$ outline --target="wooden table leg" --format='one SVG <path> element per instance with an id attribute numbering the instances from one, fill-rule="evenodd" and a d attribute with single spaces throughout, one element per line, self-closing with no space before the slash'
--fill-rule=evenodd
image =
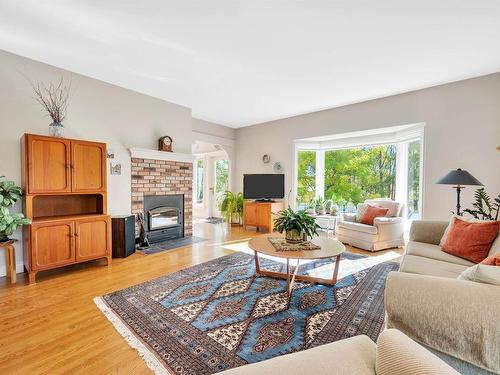
<path id="1" fill-rule="evenodd" d="M 13 245 L 7 245 L 5 248 L 5 255 L 7 271 L 7 276 L 11 278 L 10 279 L 12 284 L 16 283 L 16 281 L 17 277 L 16 272 L 15 249 Z"/>
<path id="2" fill-rule="evenodd" d="M 335 284 L 337 280 L 338 275 L 339 265 L 341 256 L 340 254 L 336 256 L 336 258 L 333 275 L 332 278 L 332 284 Z"/>
<path id="3" fill-rule="evenodd" d="M 254 258 L 255 262 L 256 274 L 260 275 L 260 266 L 259 262 L 258 253 L 257 251 L 254 251 Z"/>
<path id="4" fill-rule="evenodd" d="M 289 298 L 291 294 L 291 290 L 290 271 L 289 258 L 287 258 L 286 261 L 286 271 L 287 289 L 287 294 Z"/>

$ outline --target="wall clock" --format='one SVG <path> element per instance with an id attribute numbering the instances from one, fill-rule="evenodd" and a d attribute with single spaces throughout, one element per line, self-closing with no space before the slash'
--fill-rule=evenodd
<path id="1" fill-rule="evenodd" d="M 164 136 L 159 139 L 159 145 L 158 150 L 161 151 L 172 152 L 172 145 L 173 141 L 171 137 L 169 136 Z"/>

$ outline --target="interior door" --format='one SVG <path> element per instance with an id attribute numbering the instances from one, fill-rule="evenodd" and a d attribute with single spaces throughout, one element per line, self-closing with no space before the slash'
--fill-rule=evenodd
<path id="1" fill-rule="evenodd" d="M 27 135 L 27 161 L 29 165 L 28 172 L 28 193 L 32 194 L 39 193 L 63 193 L 71 191 L 70 152 L 70 141 L 64 139 L 31 135 Z"/>
<path id="2" fill-rule="evenodd" d="M 76 261 L 81 261 L 103 257 L 110 255 L 111 243 L 110 232 L 111 234 L 110 225 L 111 221 L 109 216 L 103 216 L 101 217 L 76 220 L 76 230 L 75 234 L 76 242 Z"/>
<path id="3" fill-rule="evenodd" d="M 106 191 L 106 148 L 105 144 L 82 141 L 71 141 L 72 179 L 72 191 L 75 192 Z"/>
<path id="4" fill-rule="evenodd" d="M 32 267 L 35 271 L 57 267 L 68 264 L 74 263 L 75 259 L 74 228 L 74 222 L 71 220 L 40 223 L 35 223 L 31 225 L 32 251 Z"/>

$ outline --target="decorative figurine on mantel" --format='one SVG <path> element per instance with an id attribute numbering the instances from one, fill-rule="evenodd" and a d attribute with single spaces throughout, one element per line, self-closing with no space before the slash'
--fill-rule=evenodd
<path id="1" fill-rule="evenodd" d="M 173 141 L 171 137 L 169 136 L 164 136 L 159 139 L 159 151 L 173 152 L 172 151 L 172 145 Z"/>

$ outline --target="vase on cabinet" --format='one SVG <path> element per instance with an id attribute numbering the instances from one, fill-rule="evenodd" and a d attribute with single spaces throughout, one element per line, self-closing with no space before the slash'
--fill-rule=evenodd
<path id="1" fill-rule="evenodd" d="M 64 126 L 60 123 L 59 123 L 54 122 L 49 125 L 49 134 L 50 136 L 62 138 L 64 135 Z"/>

